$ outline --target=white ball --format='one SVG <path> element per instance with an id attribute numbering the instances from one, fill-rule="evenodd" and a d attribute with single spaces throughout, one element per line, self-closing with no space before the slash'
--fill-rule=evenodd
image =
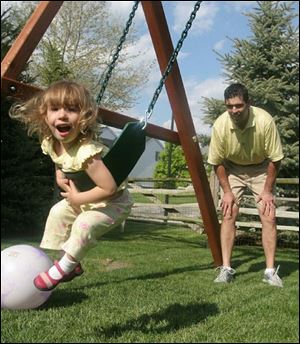
<path id="1" fill-rule="evenodd" d="M 47 271 L 54 264 L 51 260 L 44 252 L 37 248 L 27 245 L 17 245 L 6 248 L 1 252 L 1 309 L 30 309 L 38 307 L 44 303 L 51 295 L 52 291 L 39 291 L 34 285 L 33 280 L 40 272 Z"/>

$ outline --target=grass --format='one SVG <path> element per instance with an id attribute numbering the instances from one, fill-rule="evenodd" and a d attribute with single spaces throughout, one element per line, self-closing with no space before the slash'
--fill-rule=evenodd
<path id="1" fill-rule="evenodd" d="M 280 274 L 284 282 L 284 289 L 271 287 L 261 282 L 264 265 L 263 250 L 259 247 L 237 246 L 234 251 L 233 266 L 238 272 L 235 282 L 228 285 L 217 285 L 213 283 L 215 275 L 212 259 L 205 237 L 187 229 L 169 226 L 140 224 L 128 221 L 123 234 L 117 229 L 105 235 L 97 247 L 89 253 L 83 263 L 85 274 L 71 282 L 60 285 L 53 293 L 48 301 L 38 309 L 13 311 L 9 310 L 1 310 L 1 343 L 8 343 L 164 343 L 284 343 L 298 343 L 298 251 L 291 249 L 278 249 L 277 262 L 281 265 Z M 34 240 L 3 241 L 2 247 L 23 243 L 38 245 L 38 241 Z"/>

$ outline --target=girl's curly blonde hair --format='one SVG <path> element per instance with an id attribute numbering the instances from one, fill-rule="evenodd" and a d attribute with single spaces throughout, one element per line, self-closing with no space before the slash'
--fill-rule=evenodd
<path id="1" fill-rule="evenodd" d="M 96 137 L 100 122 L 98 116 L 98 112 L 96 104 L 92 99 L 87 89 L 83 86 L 73 81 L 64 80 L 62 81 L 58 81 L 52 84 L 45 90 L 40 92 L 35 96 L 29 100 L 21 104 L 17 104 L 11 108 L 9 114 L 11 118 L 19 120 L 27 126 L 29 136 L 37 134 L 40 141 L 52 135 L 50 130 L 45 120 L 48 107 L 74 107 L 80 111 L 80 119 L 79 123 L 80 129 L 80 135 L 79 139 L 84 139 L 89 140 Z"/>

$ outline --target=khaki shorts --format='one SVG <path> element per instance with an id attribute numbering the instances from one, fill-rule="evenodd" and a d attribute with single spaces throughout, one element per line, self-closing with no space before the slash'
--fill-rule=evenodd
<path id="1" fill-rule="evenodd" d="M 258 197 L 263 191 L 265 183 L 267 176 L 267 168 L 269 163 L 266 159 L 264 162 L 260 164 L 243 166 L 234 164 L 228 161 L 224 162 L 224 166 L 226 170 L 228 177 L 229 182 L 232 192 L 235 197 L 235 203 L 239 206 L 243 195 L 246 189 L 250 190 L 254 197 L 257 207 L 261 206 L 261 201 L 257 204 Z M 275 187 L 274 185 L 272 192 L 275 198 Z M 223 197 L 224 193 L 221 187 L 221 197 Z"/>

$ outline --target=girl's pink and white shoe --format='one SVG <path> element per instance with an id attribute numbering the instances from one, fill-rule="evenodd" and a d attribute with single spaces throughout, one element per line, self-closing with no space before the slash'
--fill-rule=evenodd
<path id="1" fill-rule="evenodd" d="M 75 267 L 75 269 L 68 273 L 64 272 L 59 265 L 58 261 L 55 261 L 54 264 L 62 276 L 60 279 L 56 279 L 52 278 L 49 274 L 49 271 L 45 272 L 41 272 L 34 280 L 34 284 L 36 288 L 42 291 L 49 291 L 55 288 L 59 283 L 68 282 L 79 276 L 84 272 L 80 263 Z"/>

